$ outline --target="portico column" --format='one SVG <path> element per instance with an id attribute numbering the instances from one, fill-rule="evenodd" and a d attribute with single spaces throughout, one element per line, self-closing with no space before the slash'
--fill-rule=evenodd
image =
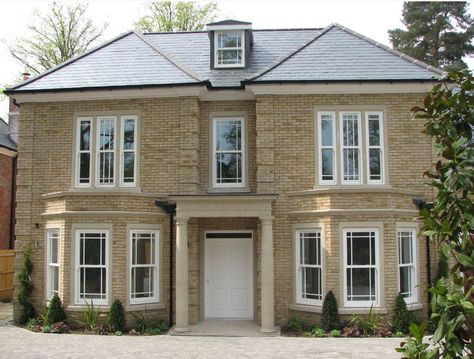
<path id="1" fill-rule="evenodd" d="M 275 332 L 274 321 L 274 275 L 273 264 L 274 260 L 273 255 L 273 231 L 272 227 L 273 217 L 261 217 L 261 236 L 262 234 L 261 243 L 261 324 L 260 333 L 271 333 Z"/>
<path id="2" fill-rule="evenodd" d="M 176 319 L 175 332 L 185 332 L 189 330 L 188 327 L 188 235 L 187 231 L 188 217 L 177 217 L 176 220 Z"/>

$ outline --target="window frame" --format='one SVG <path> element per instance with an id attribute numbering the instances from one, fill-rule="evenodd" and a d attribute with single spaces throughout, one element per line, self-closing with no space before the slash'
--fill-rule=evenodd
<path id="1" fill-rule="evenodd" d="M 212 118 L 212 130 L 213 134 L 212 139 L 212 184 L 213 188 L 245 188 L 247 181 L 246 177 L 247 173 L 246 139 L 247 134 L 246 131 L 246 124 L 245 117 L 241 116 L 217 116 Z M 216 125 L 218 121 L 239 121 L 241 125 L 241 138 L 240 151 L 221 151 L 221 153 L 241 153 L 241 175 L 242 181 L 239 183 L 217 183 L 217 153 L 216 149 L 217 143 L 217 136 Z"/>
<path id="2" fill-rule="evenodd" d="M 59 295 L 60 289 L 60 282 L 59 277 L 60 273 L 60 262 L 61 240 L 61 232 L 59 228 L 55 227 L 51 227 L 46 229 L 46 300 L 48 301 L 52 299 L 55 293 Z M 51 250 L 52 246 L 51 244 L 52 234 L 56 234 L 57 244 L 57 262 L 55 263 L 51 260 L 52 252 Z M 58 286 L 57 290 L 52 290 L 52 267 L 57 267 L 58 282 Z"/>
<path id="3" fill-rule="evenodd" d="M 404 297 L 405 302 L 408 304 L 412 304 L 417 303 L 418 299 L 418 292 L 417 288 L 418 282 L 418 256 L 417 247 L 418 243 L 417 236 L 417 228 L 409 226 L 397 226 L 396 234 L 397 248 L 397 268 L 398 288 L 398 292 L 402 294 L 401 291 L 401 284 L 400 267 L 412 267 L 411 274 L 411 295 L 408 297 Z M 411 232 L 411 248 L 412 262 L 408 264 L 401 264 L 402 255 L 401 232 Z"/>
<path id="4" fill-rule="evenodd" d="M 367 179 L 367 184 L 377 184 L 381 185 L 385 183 L 385 167 L 384 155 L 385 157 L 384 148 L 384 126 L 383 111 L 365 111 L 365 132 L 366 140 L 365 138 L 366 150 L 366 157 Z M 370 165 L 370 149 L 380 149 L 380 162 L 381 180 L 371 180 Z M 378 115 L 379 126 L 380 146 L 370 146 L 369 129 L 369 115 Z"/>
<path id="5" fill-rule="evenodd" d="M 120 172 L 120 187 L 137 187 L 137 159 L 138 133 L 138 116 L 134 115 L 125 115 L 120 117 L 120 152 L 120 164 L 119 168 Z M 134 178 L 133 182 L 124 182 L 124 153 L 134 153 Z M 124 149 L 125 125 L 126 120 L 134 120 L 134 149 L 132 150 Z"/>
<path id="6" fill-rule="evenodd" d="M 161 263 L 160 257 L 161 253 L 161 229 L 157 228 L 153 229 L 137 228 L 130 228 L 127 230 L 128 236 L 128 276 L 129 280 L 128 291 L 128 298 L 130 305 L 160 303 L 161 289 L 160 287 L 161 283 L 160 279 L 162 274 L 160 269 Z M 133 233 L 153 233 L 155 236 L 154 252 L 155 258 L 155 265 L 133 265 Z M 132 269 L 138 267 L 153 267 L 155 271 L 154 282 L 155 293 L 152 297 L 144 298 L 133 298 L 132 293 Z"/>
<path id="7" fill-rule="evenodd" d="M 295 273 L 294 277 L 295 283 L 295 303 L 298 305 L 322 306 L 324 295 L 324 283 L 325 285 L 324 276 L 324 237 L 322 228 L 320 226 L 308 227 L 297 227 L 294 229 L 295 249 L 294 265 Z M 300 235 L 304 233 L 319 233 L 320 244 L 319 248 L 320 260 L 320 265 L 301 265 L 301 259 L 302 251 L 301 253 Z M 301 269 L 307 267 L 320 269 L 320 288 L 321 292 L 320 295 L 321 299 L 311 299 L 303 298 L 303 293 L 301 273 Z"/>
<path id="8" fill-rule="evenodd" d="M 240 68 L 245 67 L 245 31 L 237 30 L 228 30 L 224 31 L 214 31 L 214 68 Z M 241 59 L 242 59 L 241 63 L 237 64 L 219 64 L 218 57 L 219 51 L 224 51 L 227 50 L 241 50 L 242 54 Z M 219 48 L 219 35 L 228 33 L 236 33 L 240 34 L 241 40 L 241 47 L 225 48 Z"/>
<path id="9" fill-rule="evenodd" d="M 343 247 L 343 295 L 344 307 L 349 308 L 363 308 L 378 307 L 380 306 L 381 286 L 380 280 L 381 274 L 380 264 L 381 260 L 380 253 L 380 229 L 376 227 L 347 227 L 342 230 L 343 239 L 342 243 Z M 374 268 L 376 277 L 375 280 L 375 301 L 347 301 L 348 294 L 347 289 L 347 268 Z M 352 264 L 348 267 L 347 260 L 347 232 L 374 232 L 375 234 L 374 246 L 375 254 L 375 266 L 371 265 L 356 265 Z"/>
<path id="10" fill-rule="evenodd" d="M 93 166 L 93 160 L 94 132 L 94 122 L 93 117 L 89 116 L 82 116 L 76 118 L 76 135 L 75 164 L 75 188 L 89 188 L 92 186 Z M 89 153 L 89 183 L 80 183 L 80 167 L 81 163 L 80 161 L 80 157 L 82 153 Z M 89 150 L 85 151 L 80 149 L 81 141 L 81 123 L 85 121 L 89 121 L 90 125 L 90 129 Z"/>
<path id="11" fill-rule="evenodd" d="M 318 111 L 317 118 L 318 145 L 318 159 L 319 177 L 318 175 L 320 185 L 336 185 L 337 181 L 337 144 L 336 140 L 337 136 L 336 131 L 336 111 Z M 323 170 L 322 153 L 323 149 L 331 149 L 333 154 L 333 180 L 327 180 L 323 179 Z M 322 141 L 322 116 L 332 116 L 331 120 L 332 124 L 332 146 L 323 146 Z"/>
<path id="12" fill-rule="evenodd" d="M 339 115 L 340 149 L 339 148 L 340 160 L 341 172 L 340 179 L 342 185 L 359 185 L 363 184 L 364 178 L 363 180 L 362 155 L 362 137 L 361 139 L 362 128 L 361 111 L 339 111 Z M 358 160 L 359 178 L 357 181 L 353 180 L 344 180 L 344 149 L 354 149 L 354 148 L 358 150 Z M 343 123 L 344 119 L 344 115 L 357 115 L 358 133 L 357 139 L 358 145 L 356 146 L 344 146 L 344 128 Z"/>
<path id="13" fill-rule="evenodd" d="M 75 280 L 75 304 L 80 305 L 84 305 L 93 303 L 100 306 L 107 305 L 109 304 L 111 285 L 111 273 L 110 256 L 109 252 L 110 248 L 110 235 L 111 231 L 109 229 L 101 228 L 91 229 L 93 228 L 76 228 L 74 232 L 75 248 L 74 276 Z M 101 265 L 80 265 L 80 234 L 82 233 L 105 234 L 105 266 Z M 82 299 L 81 296 L 80 269 L 84 267 L 95 268 L 100 268 L 105 267 L 106 272 L 105 299 L 89 299 Z"/>

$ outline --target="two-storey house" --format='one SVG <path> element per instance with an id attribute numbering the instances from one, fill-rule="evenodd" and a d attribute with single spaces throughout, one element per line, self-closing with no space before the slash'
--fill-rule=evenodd
<path id="1" fill-rule="evenodd" d="M 35 267 L 33 301 L 37 307 L 59 292 L 70 318 L 79 317 L 87 301 L 107 310 L 114 298 L 121 299 L 130 320 L 130 313 L 142 311 L 173 320 L 176 331 L 187 331 L 190 325 L 207 318 L 255 319 L 263 333 L 270 333 L 296 313 L 318 322 L 325 293 L 334 291 L 342 315 L 367 313 L 372 305 L 378 312 L 390 314 L 397 293 L 401 292 L 412 310 L 427 310 L 427 257 L 425 239 L 418 236 L 419 223 L 413 220 L 419 213 L 413 199 L 431 200 L 434 192 L 424 184 L 423 173 L 433 163 L 431 140 L 422 133 L 423 123 L 410 117 L 411 106 L 420 105 L 440 71 L 336 24 L 323 29 L 288 29 L 254 30 L 249 22 L 228 20 L 207 25 L 207 31 L 171 33 L 127 33 L 83 55 L 7 90 L 20 106 L 17 218 L 17 271 L 22 265 L 22 251 L 29 243 Z M 15 305 L 16 319 L 20 309 Z"/>

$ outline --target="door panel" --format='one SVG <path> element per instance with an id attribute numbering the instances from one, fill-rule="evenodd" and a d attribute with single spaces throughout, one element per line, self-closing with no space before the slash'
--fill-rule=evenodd
<path id="1" fill-rule="evenodd" d="M 237 239 L 233 238 L 219 239 L 206 239 L 205 246 L 205 318 L 222 318 L 253 319 L 253 244 L 252 239 Z"/>

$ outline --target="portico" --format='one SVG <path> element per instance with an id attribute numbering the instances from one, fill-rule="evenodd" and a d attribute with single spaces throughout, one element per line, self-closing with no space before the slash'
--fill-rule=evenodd
<path id="1" fill-rule="evenodd" d="M 171 196 L 170 199 L 176 203 L 176 324 L 174 330 L 178 332 L 189 332 L 189 264 L 188 241 L 188 223 L 191 218 L 258 218 L 260 225 L 260 261 L 256 263 L 260 269 L 260 280 L 258 284 L 260 288 L 260 306 L 261 310 L 260 333 L 271 333 L 275 332 L 274 319 L 274 274 L 273 251 L 273 229 L 272 202 L 278 197 L 274 195 L 265 195 L 234 194 L 230 195 L 182 195 Z"/>

